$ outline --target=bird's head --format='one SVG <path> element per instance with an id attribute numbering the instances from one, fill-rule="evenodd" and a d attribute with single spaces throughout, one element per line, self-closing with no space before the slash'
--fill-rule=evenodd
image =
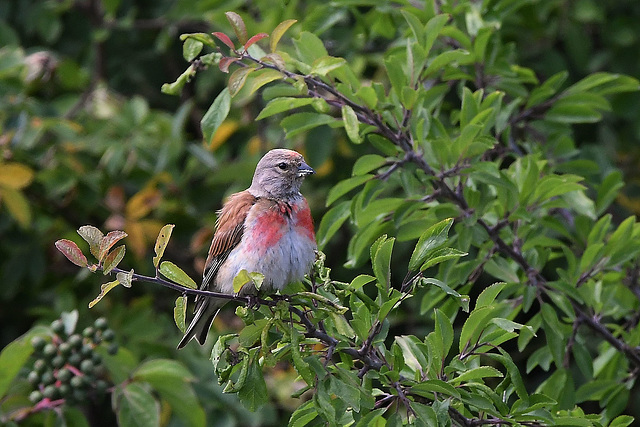
<path id="1" fill-rule="evenodd" d="M 295 197 L 299 194 L 299 190 L 303 180 L 308 175 L 316 173 L 305 161 L 302 155 L 296 151 L 285 149 L 273 149 L 265 154 L 257 164 L 252 183 L 249 191 L 254 195 L 258 197 L 266 197 L 279 199 Z"/>

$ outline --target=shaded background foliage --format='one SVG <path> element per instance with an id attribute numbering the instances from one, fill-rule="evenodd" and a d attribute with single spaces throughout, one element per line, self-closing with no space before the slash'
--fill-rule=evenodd
<path id="1" fill-rule="evenodd" d="M 230 31 L 223 12 L 236 9 L 254 32 L 271 30 L 284 19 L 298 19 L 290 37 L 308 30 L 323 40 L 330 55 L 345 58 L 363 77 L 378 81 L 384 73 L 382 53 L 391 47 L 403 47 L 402 20 L 393 3 L 358 1 L 313 2 L 291 1 L 276 6 L 270 1 L 77 1 L 34 1 L 0 3 L 0 149 L 2 153 L 0 171 L 0 344 L 6 345 L 37 322 L 49 322 L 65 311 L 79 307 L 81 320 L 107 315 L 121 342 L 140 360 L 149 357 L 177 357 L 206 379 L 214 377 L 195 347 L 179 354 L 173 350 L 179 334 L 172 323 L 173 294 L 140 286 L 104 301 L 91 312 L 85 308 L 97 291 L 96 280 L 67 263 L 52 247 L 55 239 L 73 236 L 80 225 L 90 223 L 105 229 L 124 229 L 128 234 L 126 264 L 140 272 L 152 271 L 148 252 L 162 224 L 177 224 L 167 257 L 188 270 L 192 277 L 198 277 L 215 219 L 215 212 L 224 196 L 247 187 L 256 161 L 267 148 L 283 145 L 301 150 L 319 175 L 304 184 L 317 223 L 322 217 L 329 188 L 349 175 L 354 161 L 372 149 L 348 143 L 343 131 L 323 126 L 288 141 L 276 122 L 253 121 L 264 105 L 257 99 L 236 99 L 230 115 L 211 141 L 203 143 L 199 120 L 227 81 L 223 73 L 201 73 L 186 85 L 180 97 L 165 96 L 159 90 L 163 83 L 174 81 L 185 69 L 180 33 Z M 541 81 L 564 69 L 569 72 L 569 84 L 599 70 L 640 76 L 640 36 L 634 27 L 640 18 L 640 6 L 633 0 L 613 2 L 542 0 L 513 2 L 514 11 L 499 27 L 504 42 L 511 42 L 513 62 L 533 69 Z M 628 184 L 612 209 L 619 219 L 640 212 L 638 173 L 640 122 L 636 121 L 640 100 L 636 92 L 611 97 L 612 111 L 600 122 L 576 127 L 574 137 L 583 159 L 596 161 L 598 168 L 586 163 L 577 165 L 590 182 L 599 183 L 611 170 L 621 169 Z M 235 396 L 222 395 L 219 388 L 203 381 L 195 386 L 208 414 L 222 417 L 230 423 L 242 416 L 257 424 L 278 424 L 279 412 L 291 411 L 296 404 L 288 400 L 290 390 L 285 388 L 278 402 L 259 414 L 251 414 L 233 403 Z M 350 232 L 345 226 L 325 248 L 334 277 L 355 277 L 356 272 L 343 269 Z M 394 319 L 393 329 L 424 335 L 428 328 L 408 312 L 406 318 Z M 295 372 L 282 368 L 268 378 L 269 386 L 291 382 Z M 238 327 L 233 315 L 222 317 L 219 329 Z M 532 388 L 545 377 L 542 372 L 531 376 Z M 632 413 L 637 405 L 632 399 L 627 412 Z M 237 406 L 238 414 L 224 411 Z"/>

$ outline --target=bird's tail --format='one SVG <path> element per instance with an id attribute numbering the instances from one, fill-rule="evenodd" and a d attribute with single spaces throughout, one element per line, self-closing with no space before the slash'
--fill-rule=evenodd
<path id="1" fill-rule="evenodd" d="M 194 336 L 199 343 L 202 346 L 205 342 L 212 323 L 221 308 L 227 301 L 222 301 L 209 299 L 209 301 L 205 301 L 197 310 L 183 337 L 177 347 L 179 349 L 183 348 Z"/>

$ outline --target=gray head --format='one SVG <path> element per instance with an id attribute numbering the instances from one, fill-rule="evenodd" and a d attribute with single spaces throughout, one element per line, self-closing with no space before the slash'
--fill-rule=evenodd
<path id="1" fill-rule="evenodd" d="M 249 191 L 255 196 L 281 199 L 295 197 L 299 194 L 299 190 L 303 180 L 306 176 L 316 172 L 304 161 L 303 156 L 298 152 L 286 149 L 273 149 L 264 155 L 257 165 Z"/>

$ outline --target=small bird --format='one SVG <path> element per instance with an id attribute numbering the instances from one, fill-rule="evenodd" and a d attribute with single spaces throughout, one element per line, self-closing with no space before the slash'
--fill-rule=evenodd
<path id="1" fill-rule="evenodd" d="M 257 165 L 251 185 L 247 190 L 231 195 L 219 212 L 215 231 L 203 272 L 203 279 L 200 289 L 233 295 L 233 279 L 242 270 L 261 273 L 265 277 L 260 289 L 268 292 L 282 289 L 289 283 L 300 280 L 309 272 L 315 259 L 316 242 L 313 222 L 307 201 L 299 191 L 304 178 L 315 172 L 298 152 L 285 149 L 273 149 L 264 155 Z M 200 344 L 204 344 L 211 325 L 219 310 L 227 301 L 197 295 L 195 301 L 194 316 L 177 348 L 183 348 L 194 336 Z M 242 296 L 256 293 L 255 287 L 247 285 L 239 292 Z"/>

